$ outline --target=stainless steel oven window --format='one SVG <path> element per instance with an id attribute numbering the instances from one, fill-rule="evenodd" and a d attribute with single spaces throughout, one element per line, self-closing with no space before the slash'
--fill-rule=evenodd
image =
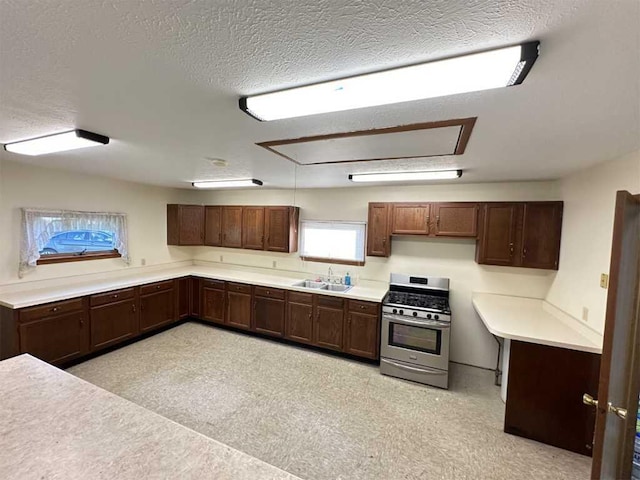
<path id="1" fill-rule="evenodd" d="M 389 345 L 437 355 L 441 355 L 442 343 L 442 330 L 412 326 L 393 322 L 389 322 Z"/>

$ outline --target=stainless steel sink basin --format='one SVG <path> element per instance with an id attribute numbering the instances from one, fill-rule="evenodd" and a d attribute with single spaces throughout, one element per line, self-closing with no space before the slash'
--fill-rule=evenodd
<path id="1" fill-rule="evenodd" d="M 325 282 L 312 280 L 302 280 L 304 281 L 294 283 L 293 286 L 298 287 L 300 287 L 312 289 L 326 289 L 327 285 Z"/>
<path id="2" fill-rule="evenodd" d="M 352 288 L 352 286 L 350 286 L 342 284 L 328 284 L 326 289 L 330 291 L 343 292 L 345 292 Z"/>
<path id="3" fill-rule="evenodd" d="M 294 283 L 292 286 L 318 290 L 324 290 L 338 292 L 346 292 L 353 287 L 341 284 L 330 284 L 326 282 L 307 279 L 299 282 Z"/>

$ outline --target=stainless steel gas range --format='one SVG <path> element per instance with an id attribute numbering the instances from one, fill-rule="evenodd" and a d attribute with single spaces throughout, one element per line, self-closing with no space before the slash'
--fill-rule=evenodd
<path id="1" fill-rule="evenodd" d="M 390 288 L 382 303 L 382 319 L 380 372 L 384 374 L 442 388 L 448 388 L 449 350 L 451 319 L 451 313 L 449 305 L 449 278 L 423 277 L 400 274 L 391 274 Z"/>

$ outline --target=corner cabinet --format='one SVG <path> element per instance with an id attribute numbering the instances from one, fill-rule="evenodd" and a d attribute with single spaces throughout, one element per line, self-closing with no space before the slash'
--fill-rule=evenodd
<path id="1" fill-rule="evenodd" d="M 204 245 L 204 228 L 205 208 L 200 205 L 187 205 L 167 204 L 167 245 L 187 246 Z"/>
<path id="2" fill-rule="evenodd" d="M 521 267 L 558 270 L 559 261 L 563 206 L 563 202 L 513 202 L 511 203 L 484 203 L 480 211 L 479 234 L 476 250 L 476 261 L 480 264 Z"/>

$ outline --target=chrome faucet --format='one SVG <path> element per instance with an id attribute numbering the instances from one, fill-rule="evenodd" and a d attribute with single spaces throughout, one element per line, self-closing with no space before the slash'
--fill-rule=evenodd
<path id="1" fill-rule="evenodd" d="M 328 271 L 328 280 L 330 284 L 331 282 L 331 278 L 333 274 L 333 271 L 331 266 L 329 266 Z"/>

